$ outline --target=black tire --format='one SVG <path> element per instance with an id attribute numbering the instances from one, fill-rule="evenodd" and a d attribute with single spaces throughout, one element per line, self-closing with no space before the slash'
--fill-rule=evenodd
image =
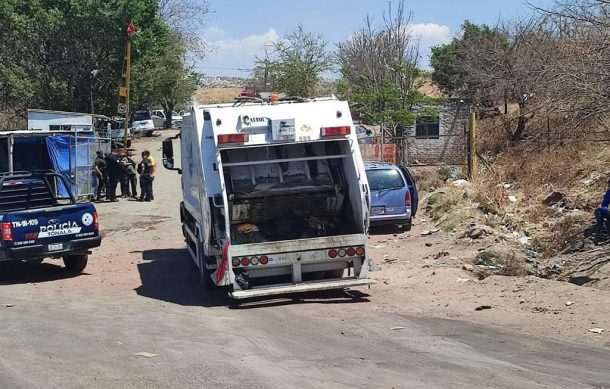
<path id="1" fill-rule="evenodd" d="M 154 130 L 149 130 L 151 131 L 146 131 L 145 134 L 146 137 L 152 137 L 153 135 Z"/>
<path id="2" fill-rule="evenodd" d="M 80 254 L 78 255 L 68 255 L 63 257 L 63 260 L 65 267 L 69 272 L 80 273 L 85 269 L 88 261 L 88 254 Z"/>
<path id="3" fill-rule="evenodd" d="M 207 291 L 212 291 L 215 287 L 215 285 L 211 278 L 211 275 L 206 265 L 206 256 L 199 260 L 199 266 L 200 284 L 203 289 Z"/>
<path id="4" fill-rule="evenodd" d="M 401 228 L 403 230 L 401 231 L 407 232 L 411 230 L 412 228 L 412 219 L 409 219 L 407 223 L 403 224 Z"/>

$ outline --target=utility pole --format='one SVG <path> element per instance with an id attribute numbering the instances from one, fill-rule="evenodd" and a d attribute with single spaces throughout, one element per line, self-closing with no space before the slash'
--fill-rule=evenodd
<path id="1" fill-rule="evenodd" d="M 477 164 L 476 141 L 476 125 L 477 127 L 476 118 L 476 112 L 470 112 L 469 117 L 468 145 L 468 175 L 471 180 L 475 177 L 477 169 Z"/>
<path id="2" fill-rule="evenodd" d="M 119 95 L 118 114 L 125 114 L 124 127 L 124 131 L 123 148 L 127 148 L 129 128 L 130 110 L 129 104 L 130 86 L 130 73 L 131 41 L 131 37 L 135 34 L 136 30 L 132 20 L 127 28 L 127 37 L 126 46 L 121 84 L 119 87 Z"/>

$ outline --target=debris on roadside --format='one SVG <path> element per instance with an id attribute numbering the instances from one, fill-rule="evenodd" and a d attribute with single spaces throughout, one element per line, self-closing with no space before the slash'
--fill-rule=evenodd
<path id="1" fill-rule="evenodd" d="M 430 230 L 426 230 L 421 233 L 421 236 L 427 236 L 431 235 L 440 231 L 440 229 L 434 229 Z"/>
<path id="2" fill-rule="evenodd" d="M 476 306 L 475 311 L 479 311 L 491 309 L 493 307 L 490 305 L 482 305 L 477 307 Z"/>
<path id="3" fill-rule="evenodd" d="M 493 235 L 495 231 L 491 227 L 483 225 L 477 224 L 472 224 L 464 233 L 463 237 L 466 237 L 474 240 L 479 239 L 486 236 Z"/>
<path id="4" fill-rule="evenodd" d="M 401 330 L 405 328 L 406 327 L 398 326 L 396 327 L 391 327 L 390 330 Z"/>
<path id="5" fill-rule="evenodd" d="M 603 328 L 591 328 L 593 329 L 588 329 L 588 331 L 594 333 L 598 334 L 602 334 L 604 330 Z"/>
<path id="6" fill-rule="evenodd" d="M 139 352 L 134 354 L 137 356 L 145 357 L 147 358 L 151 358 L 159 356 L 159 354 L 152 353 L 146 352 Z"/>
<path id="7" fill-rule="evenodd" d="M 575 303 L 571 301 L 567 301 L 565 304 L 566 306 L 570 306 L 574 304 Z"/>

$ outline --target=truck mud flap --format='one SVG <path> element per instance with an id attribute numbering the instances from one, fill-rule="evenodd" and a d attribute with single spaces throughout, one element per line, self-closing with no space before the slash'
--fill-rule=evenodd
<path id="1" fill-rule="evenodd" d="M 375 284 L 377 281 L 370 279 L 347 279 L 323 281 L 316 281 L 304 282 L 297 284 L 288 284 L 270 287 L 263 287 L 246 290 L 234 291 L 228 295 L 235 300 L 239 300 L 258 297 L 262 297 L 287 294 L 315 291 L 347 288 Z"/>

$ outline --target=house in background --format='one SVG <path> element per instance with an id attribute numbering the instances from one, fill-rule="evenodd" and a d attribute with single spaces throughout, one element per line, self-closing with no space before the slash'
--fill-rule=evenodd
<path id="1" fill-rule="evenodd" d="M 467 163 L 467 150 L 469 106 L 457 100 L 448 102 L 436 108 L 439 114 L 432 117 L 426 114 L 424 109 L 417 117 L 416 123 L 405 129 L 403 138 L 395 140 L 398 144 L 397 150 L 398 154 L 397 159 L 407 165 L 463 165 Z"/>

